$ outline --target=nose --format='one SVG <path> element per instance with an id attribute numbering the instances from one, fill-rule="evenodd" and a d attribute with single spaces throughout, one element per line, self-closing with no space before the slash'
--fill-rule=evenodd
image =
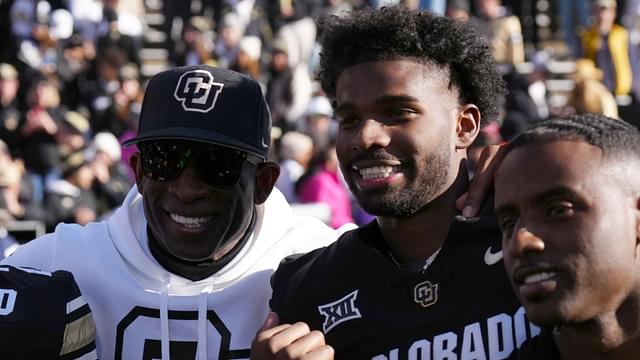
<path id="1" fill-rule="evenodd" d="M 187 203 L 207 196 L 210 189 L 208 185 L 197 173 L 194 167 L 193 159 L 188 166 L 183 171 L 178 178 L 172 181 L 169 186 L 169 191 L 171 192 L 183 202 Z"/>
<path id="2" fill-rule="evenodd" d="M 519 227 L 515 229 L 510 238 L 505 245 L 505 249 L 511 257 L 516 258 L 521 257 L 529 253 L 536 252 L 540 252 L 544 251 L 545 245 L 543 239 L 526 227 Z"/>
<path id="3" fill-rule="evenodd" d="M 353 149 L 360 150 L 367 150 L 373 148 L 384 148 L 389 145 L 391 138 L 385 125 L 381 122 L 374 119 L 367 119 L 362 122 L 360 126 L 357 134 L 353 139 Z"/>

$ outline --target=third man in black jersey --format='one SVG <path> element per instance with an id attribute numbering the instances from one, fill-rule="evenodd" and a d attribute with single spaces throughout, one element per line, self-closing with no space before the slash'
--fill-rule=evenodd
<path id="1" fill-rule="evenodd" d="M 600 359 L 634 360 L 640 358 L 640 144 L 640 132 L 629 123 L 599 115 L 583 114 L 541 122 L 514 139 L 506 149 L 504 160 L 497 173 L 495 204 L 503 234 L 505 265 L 514 287 L 532 321 L 544 327 L 541 335 L 528 341 L 514 358 L 519 360 Z"/>

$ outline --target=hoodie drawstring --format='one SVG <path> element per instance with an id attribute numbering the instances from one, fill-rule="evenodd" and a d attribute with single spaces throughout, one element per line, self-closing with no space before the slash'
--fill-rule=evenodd
<path id="1" fill-rule="evenodd" d="M 162 360 L 170 360 L 170 345 L 169 332 L 168 309 L 168 303 L 170 284 L 170 279 L 167 277 L 165 281 L 166 286 L 162 286 L 160 318 L 161 322 L 161 356 Z"/>
<path id="2" fill-rule="evenodd" d="M 212 286 L 206 286 L 200 293 L 199 297 L 198 318 L 198 333 L 197 360 L 207 360 L 207 322 L 208 300 L 208 295 L 212 292 L 213 288 Z"/>

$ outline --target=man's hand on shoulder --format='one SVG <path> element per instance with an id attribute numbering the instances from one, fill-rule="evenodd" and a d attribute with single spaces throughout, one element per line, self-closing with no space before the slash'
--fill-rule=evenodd
<path id="1" fill-rule="evenodd" d="M 286 360 L 290 359 L 311 360 L 331 360 L 335 357 L 333 348 L 325 343 L 324 334 L 318 330 L 311 331 L 308 325 L 302 322 L 298 322 L 294 324 L 280 324 L 277 313 L 270 312 L 252 343 L 251 354 L 251 360 L 264 360 L 279 359 Z"/>
<path id="2" fill-rule="evenodd" d="M 492 187 L 495 173 L 499 167 L 504 156 L 504 146 L 500 145 L 489 145 L 483 149 L 477 164 L 475 174 L 470 183 L 468 191 L 459 197 L 456 201 L 456 207 L 461 210 L 464 217 L 469 218 L 477 216 L 482 203 Z"/>

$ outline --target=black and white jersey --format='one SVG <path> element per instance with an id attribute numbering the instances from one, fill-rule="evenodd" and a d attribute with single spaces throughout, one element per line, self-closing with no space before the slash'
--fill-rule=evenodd
<path id="1" fill-rule="evenodd" d="M 51 273 L 25 268 L 19 268 L 3 265 L 0 269 L 0 359 L 96 359 L 95 338 L 95 328 L 89 307 L 82 297 L 71 273 L 64 271 L 58 271 Z"/>
<path id="2" fill-rule="evenodd" d="M 396 266 L 390 257 L 376 221 L 358 229 L 344 234 L 338 241 L 327 247 L 282 263 L 272 279 L 273 294 L 270 305 L 284 323 L 303 321 L 324 333 L 328 343 L 334 347 L 337 359 L 372 359 L 379 360 L 424 359 L 505 359 L 528 338 L 538 334 L 539 329 L 529 322 L 524 311 L 514 294 L 503 267 L 500 234 L 494 217 L 468 220 L 458 217 L 452 226 L 448 238 L 431 264 L 427 268 L 424 260 L 404 266 Z"/>

